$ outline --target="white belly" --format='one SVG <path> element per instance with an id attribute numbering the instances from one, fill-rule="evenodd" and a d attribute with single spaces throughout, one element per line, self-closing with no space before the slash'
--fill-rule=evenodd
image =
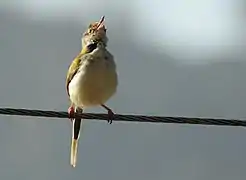
<path id="1" fill-rule="evenodd" d="M 99 61 L 95 61 L 90 64 L 91 63 L 86 63 L 81 67 L 79 72 L 75 75 L 69 85 L 69 89 L 70 99 L 74 104 L 76 106 L 81 108 L 103 104 L 116 92 L 117 84 L 117 74 L 115 69 L 114 66 L 108 66 L 108 64 L 103 60 Z"/>

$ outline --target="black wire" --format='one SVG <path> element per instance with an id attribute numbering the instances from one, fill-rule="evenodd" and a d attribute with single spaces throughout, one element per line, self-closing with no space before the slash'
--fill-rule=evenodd
<path id="1" fill-rule="evenodd" d="M 246 121 L 242 120 L 232 119 L 223 119 L 213 118 L 181 117 L 155 116 L 133 115 L 127 115 L 115 114 L 114 117 L 114 121 L 118 121 L 139 122 L 162 123 L 167 123 L 188 124 L 210 125 L 225 126 L 241 126 L 245 127 L 246 125 Z M 9 115 L 31 116 L 41 117 L 60 118 L 68 118 L 68 113 L 63 111 L 54 111 L 36 110 L 24 109 L 4 108 L 0 108 L 0 114 Z M 108 120 L 108 115 L 106 114 L 94 113 L 95 114 L 89 113 L 83 113 L 80 118 L 87 119 Z M 75 115 L 79 118 L 81 116 Z"/>

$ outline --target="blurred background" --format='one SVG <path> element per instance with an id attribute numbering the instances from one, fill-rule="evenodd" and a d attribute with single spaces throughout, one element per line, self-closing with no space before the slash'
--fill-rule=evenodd
<path id="1" fill-rule="evenodd" d="M 68 99 L 65 89 L 65 79 L 68 67 L 81 48 L 81 34 L 90 23 L 105 15 L 109 39 L 109 50 L 114 54 L 119 74 L 119 88 L 117 94 L 107 103 L 116 113 L 133 114 L 239 118 L 246 118 L 246 61 L 245 44 L 246 24 L 246 3 L 242 0 L 155 0 L 116 1 L 84 0 L 2 0 L 0 4 L 0 93 L 0 107 L 7 107 L 66 111 L 68 107 Z M 205 180 L 209 179 L 224 180 L 245 180 L 246 155 L 246 129 L 238 127 L 219 127 L 191 125 L 136 123 L 116 122 L 110 125 L 102 121 L 85 121 L 80 141 L 77 167 L 73 169 L 69 163 L 71 132 L 70 120 L 13 116 L 0 116 L 0 178 L 8 180 L 37 180 L 50 179 L 55 180 L 76 179 L 97 180 L 95 179 L 116 180 Z M 98 107 L 85 110 L 87 112 L 106 112 Z"/>

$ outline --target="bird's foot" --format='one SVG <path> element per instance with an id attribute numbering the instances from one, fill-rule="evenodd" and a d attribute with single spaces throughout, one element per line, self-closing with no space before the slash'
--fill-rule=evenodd
<path id="1" fill-rule="evenodd" d="M 75 117 L 75 108 L 72 106 L 71 105 L 68 109 L 68 118 L 72 121 Z"/>
<path id="2" fill-rule="evenodd" d="M 109 108 L 105 105 L 102 105 L 102 107 L 104 107 L 108 112 L 108 119 L 107 120 L 109 124 L 112 124 L 112 122 L 114 118 L 114 112 Z"/>
<path id="3" fill-rule="evenodd" d="M 114 118 L 114 114 L 112 110 L 108 110 L 108 120 L 107 120 L 109 124 L 112 124 L 112 122 Z"/>

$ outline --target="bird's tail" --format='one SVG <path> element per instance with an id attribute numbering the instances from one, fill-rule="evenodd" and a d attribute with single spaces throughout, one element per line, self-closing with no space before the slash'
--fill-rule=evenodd
<path id="1" fill-rule="evenodd" d="M 70 164 L 74 167 L 76 166 L 77 159 L 78 143 L 79 138 L 80 134 L 80 130 L 82 125 L 82 122 L 83 120 L 79 118 L 75 118 L 73 121 L 73 127 L 72 131 L 73 131 L 72 135 L 71 150 L 70 160 Z"/>

